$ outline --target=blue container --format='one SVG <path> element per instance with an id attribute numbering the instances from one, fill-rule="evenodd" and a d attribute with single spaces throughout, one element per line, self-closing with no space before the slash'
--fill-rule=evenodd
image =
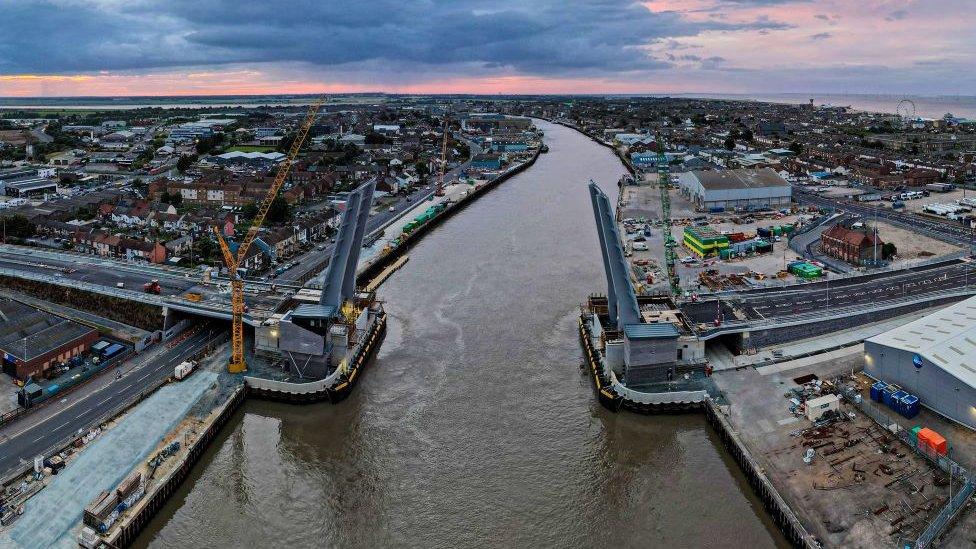
<path id="1" fill-rule="evenodd" d="M 893 394 L 899 390 L 898 387 L 892 384 L 887 384 L 882 390 L 882 402 L 887 406 L 891 407 L 891 398 Z"/>
<path id="2" fill-rule="evenodd" d="M 871 386 L 870 392 L 870 396 L 873 401 L 878 402 L 882 402 L 882 390 L 886 385 L 883 381 L 879 381 Z"/>
<path id="3" fill-rule="evenodd" d="M 910 419 L 916 417 L 920 410 L 920 402 L 917 396 L 910 394 L 902 398 L 901 402 L 902 406 L 902 415 L 905 417 Z"/>
<path id="4" fill-rule="evenodd" d="M 891 399 L 889 405 L 890 408 L 902 415 L 904 415 L 903 411 L 902 398 L 909 396 L 908 392 L 903 390 L 899 390 L 891 395 Z"/>

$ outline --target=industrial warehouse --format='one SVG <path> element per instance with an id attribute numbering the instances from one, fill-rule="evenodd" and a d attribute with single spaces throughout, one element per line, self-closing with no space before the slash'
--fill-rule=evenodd
<path id="1" fill-rule="evenodd" d="M 976 409 L 973 405 L 976 400 L 976 364 L 971 361 L 976 355 L 976 298 L 971 298 L 869 339 L 865 340 L 865 373 L 877 380 L 890 384 L 896 384 L 907 393 L 918 397 L 922 405 L 947 418 L 976 430 Z"/>
<path id="2" fill-rule="evenodd" d="M 84 353 L 98 338 L 98 332 L 94 329 L 53 314 L 33 308 L 14 300 L 4 299 L 0 301 L 0 349 L 3 353 L 3 371 L 9 375 L 22 380 L 30 376 L 41 376 L 55 365 Z"/>
<path id="3" fill-rule="evenodd" d="M 719 171 L 691 171 L 678 175 L 678 182 L 681 192 L 691 200 L 699 211 L 750 210 L 781 207 L 790 205 L 792 198 L 792 189 L 789 183 L 775 171 L 769 168 L 761 169 L 738 169 Z"/>

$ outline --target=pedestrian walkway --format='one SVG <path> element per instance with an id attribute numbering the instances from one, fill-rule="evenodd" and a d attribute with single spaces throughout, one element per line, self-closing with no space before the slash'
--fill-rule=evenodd
<path id="1" fill-rule="evenodd" d="M 194 404 L 219 377 L 213 372 L 200 371 L 182 382 L 169 384 L 141 403 L 86 448 L 58 475 L 51 478 L 49 485 L 25 504 L 25 513 L 14 525 L 7 536 L 0 537 L 0 547 L 33 548 L 62 547 L 66 549 L 77 547 L 74 530 L 80 525 L 84 508 L 103 490 L 113 490 L 137 465 L 146 460 L 159 443 L 185 416 Z"/>

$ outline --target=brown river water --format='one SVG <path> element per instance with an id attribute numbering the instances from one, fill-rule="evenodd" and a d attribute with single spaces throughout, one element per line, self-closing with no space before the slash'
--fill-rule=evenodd
<path id="1" fill-rule="evenodd" d="M 702 414 L 647 416 L 607 412 L 594 399 L 589 379 L 580 373 L 582 358 L 575 327 L 580 304 L 589 293 L 606 289 L 586 184 L 592 177 L 613 197 L 623 168 L 612 152 L 568 128 L 538 121 L 551 149 L 533 167 L 509 180 L 436 229 L 410 252 L 410 261 L 378 290 L 390 315 L 388 334 L 378 355 L 350 397 L 340 404 L 296 405 L 251 401 L 232 419 L 182 487 L 136 542 L 136 547 L 757 547 L 788 547 Z"/>

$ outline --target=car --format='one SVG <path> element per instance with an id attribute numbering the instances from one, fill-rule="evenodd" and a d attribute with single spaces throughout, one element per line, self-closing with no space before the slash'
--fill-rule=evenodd
<path id="1" fill-rule="evenodd" d="M 393 206 L 390 206 L 388 210 L 390 212 L 395 212 L 396 210 L 397 209 Z"/>
<path id="2" fill-rule="evenodd" d="M 694 263 L 696 260 L 694 257 L 690 256 L 686 256 L 680 260 L 681 263 L 686 264 Z"/>
<path id="3" fill-rule="evenodd" d="M 317 246 L 316 249 L 320 251 L 325 250 L 327 246 L 325 244 L 321 244 Z"/>

